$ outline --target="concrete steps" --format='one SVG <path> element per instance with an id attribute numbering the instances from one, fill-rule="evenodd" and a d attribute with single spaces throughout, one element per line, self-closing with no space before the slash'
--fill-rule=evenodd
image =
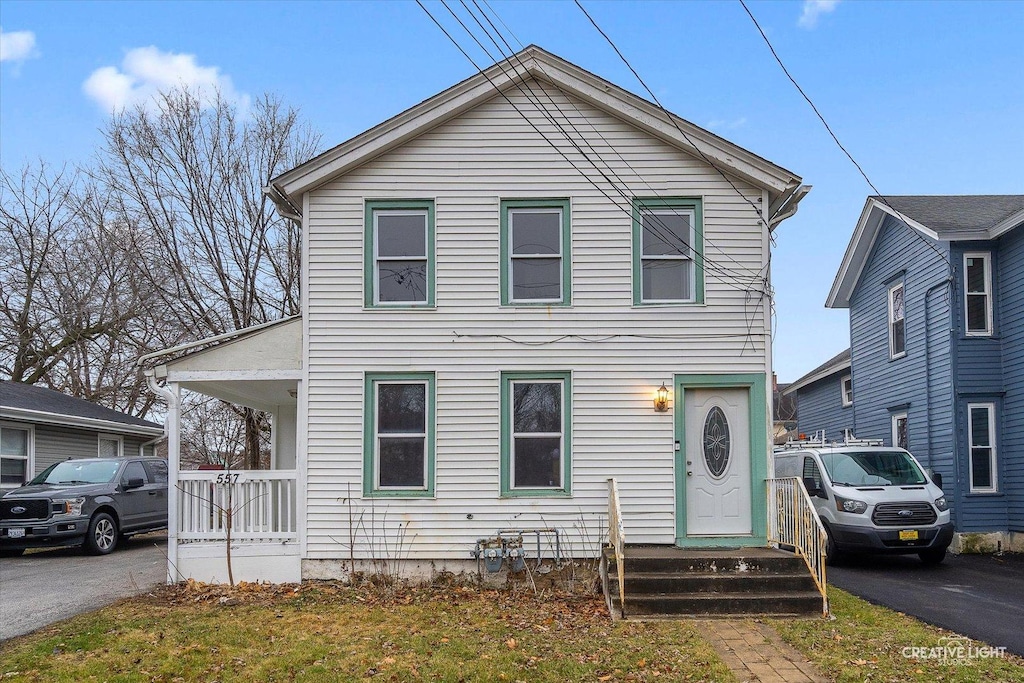
<path id="1" fill-rule="evenodd" d="M 684 549 L 667 546 L 626 546 L 624 568 L 616 561 L 610 549 L 606 549 L 602 558 L 602 578 L 609 607 L 616 616 L 628 618 L 663 618 L 699 616 L 776 615 L 810 616 L 822 613 L 822 598 L 803 560 L 792 553 L 766 548 L 718 549 Z M 624 570 L 626 602 L 624 612 L 619 600 L 618 574 Z"/>

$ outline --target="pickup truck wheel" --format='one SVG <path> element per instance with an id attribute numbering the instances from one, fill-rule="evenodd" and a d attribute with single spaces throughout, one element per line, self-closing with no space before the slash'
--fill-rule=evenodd
<path id="1" fill-rule="evenodd" d="M 119 536 L 117 523 L 111 515 L 103 511 L 93 516 L 90 522 L 84 545 L 86 550 L 89 554 L 100 555 L 110 554 L 117 546 Z"/>
<path id="2" fill-rule="evenodd" d="M 946 556 L 947 548 L 939 548 L 937 549 L 932 549 L 920 552 L 919 556 L 923 564 L 928 565 L 936 565 L 942 562 Z"/>

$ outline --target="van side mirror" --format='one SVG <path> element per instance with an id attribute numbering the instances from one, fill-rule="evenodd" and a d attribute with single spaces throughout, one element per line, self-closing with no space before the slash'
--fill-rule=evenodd
<path id="1" fill-rule="evenodd" d="M 938 488 L 943 489 L 943 484 L 942 475 L 934 470 L 929 470 L 928 474 L 931 480 Z"/>
<path id="2" fill-rule="evenodd" d="M 811 497 L 817 497 L 827 499 L 827 494 L 816 483 L 813 477 L 806 477 L 802 480 L 805 488 Z"/>

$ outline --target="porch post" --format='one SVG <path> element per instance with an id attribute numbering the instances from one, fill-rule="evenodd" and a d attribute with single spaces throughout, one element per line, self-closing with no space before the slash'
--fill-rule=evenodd
<path id="1" fill-rule="evenodd" d="M 176 583 L 177 579 L 178 519 L 180 451 L 180 422 L 181 418 L 180 401 L 180 388 L 177 382 L 168 382 L 167 387 L 171 395 L 168 401 L 167 424 L 168 446 L 168 513 L 167 584 Z"/>

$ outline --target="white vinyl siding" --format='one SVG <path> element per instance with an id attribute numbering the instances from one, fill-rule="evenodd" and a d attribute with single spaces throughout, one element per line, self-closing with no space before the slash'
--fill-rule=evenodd
<path id="1" fill-rule="evenodd" d="M 968 415 L 970 471 L 970 492 L 975 493 L 993 493 L 998 491 L 995 410 L 994 403 L 972 403 L 967 406 Z"/>
<path id="2" fill-rule="evenodd" d="M 654 413 L 651 393 L 677 373 L 767 373 L 767 302 L 747 289 L 768 266 L 768 236 L 750 204 L 766 201 L 763 193 L 734 179 L 744 198 L 708 165 L 578 100 L 574 109 L 557 90 L 546 88 L 552 97 L 626 185 L 627 197 L 659 195 L 701 197 L 708 258 L 729 267 L 707 272 L 704 306 L 634 307 L 632 283 L 632 208 L 629 201 L 594 188 L 499 97 L 384 154 L 306 196 L 306 240 L 308 420 L 306 522 L 309 559 L 348 558 L 349 513 L 363 525 L 350 531 L 356 557 L 368 557 L 373 543 L 394 542 L 399 519 L 405 525 L 409 559 L 466 558 L 475 541 L 503 528 L 560 528 L 568 551 L 596 556 L 606 524 L 608 477 L 617 478 L 631 542 L 672 544 L 675 540 L 674 445 L 673 413 Z M 436 489 L 433 499 L 372 500 L 358 497 L 362 484 L 363 384 L 366 373 L 436 373 Z M 501 372 L 572 372 L 571 495 L 541 499 L 500 496 Z M 363 309 L 363 229 L 366 200 L 434 197 L 436 244 L 435 309 Z M 567 306 L 502 307 L 500 221 L 503 198 L 570 198 L 571 204 L 572 303 Z M 508 94 L 522 109 L 540 117 L 514 89 Z"/>
<path id="3" fill-rule="evenodd" d="M 964 309 L 966 334 L 970 336 L 990 336 L 993 331 L 993 315 L 991 258 L 988 252 L 969 252 L 964 254 Z"/>

